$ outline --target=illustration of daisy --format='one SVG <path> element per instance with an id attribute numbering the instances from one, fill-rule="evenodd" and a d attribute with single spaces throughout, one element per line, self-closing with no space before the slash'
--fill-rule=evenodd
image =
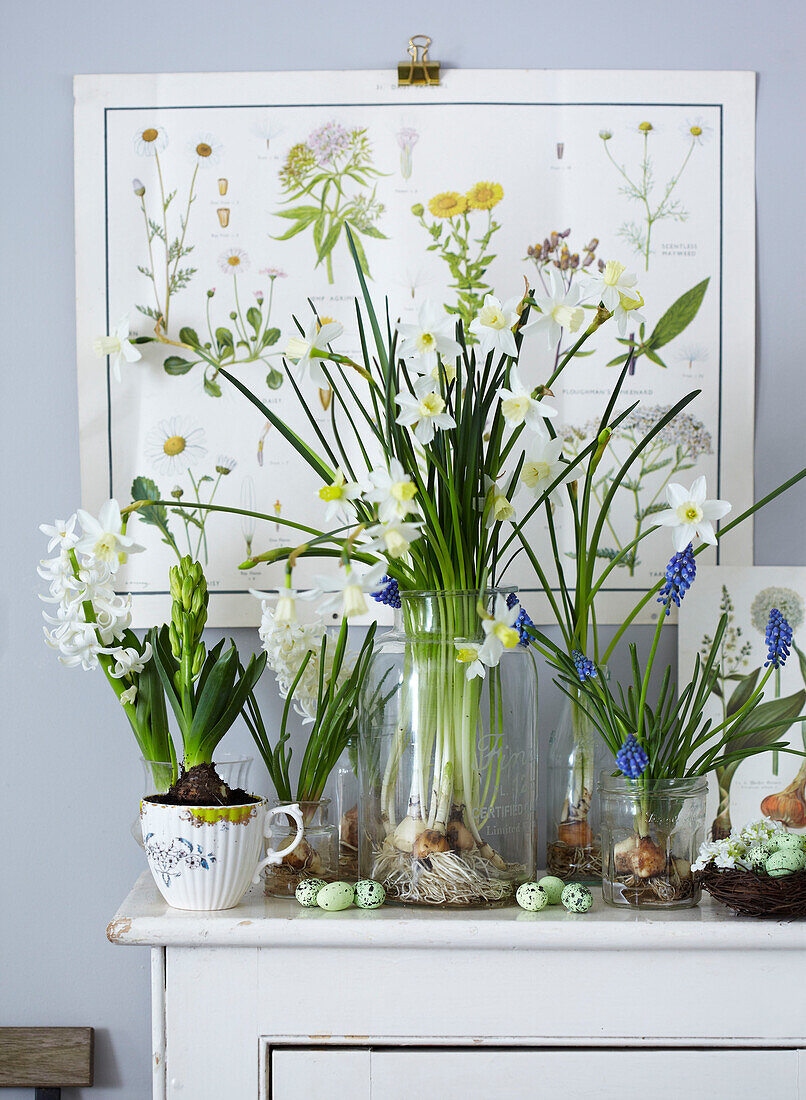
<path id="1" fill-rule="evenodd" d="M 188 152 L 197 159 L 197 165 L 202 168 L 214 166 L 220 161 L 223 150 L 223 146 L 211 132 L 205 132 L 197 135 L 188 145 Z"/>
<path id="2" fill-rule="evenodd" d="M 146 434 L 146 457 L 154 468 L 162 474 L 171 475 L 182 474 L 206 455 L 206 439 L 204 430 L 188 417 L 172 417 L 161 421 Z"/>
<path id="3" fill-rule="evenodd" d="M 134 136 L 134 142 L 135 152 L 141 156 L 153 156 L 163 151 L 168 146 L 168 136 L 163 127 L 147 127 L 137 131 Z"/>
<path id="4" fill-rule="evenodd" d="M 221 270 L 225 273 L 236 275 L 246 271 L 250 265 L 250 261 L 247 254 L 243 249 L 233 248 L 223 252 L 219 258 L 218 263 Z"/>

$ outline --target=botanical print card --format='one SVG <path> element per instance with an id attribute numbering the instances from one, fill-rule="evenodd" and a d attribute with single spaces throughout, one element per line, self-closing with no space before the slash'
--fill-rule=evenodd
<path id="1" fill-rule="evenodd" d="M 795 750 L 806 750 L 806 721 L 796 721 L 806 710 L 806 567 L 699 567 L 693 589 L 680 608 L 678 646 L 680 683 L 691 675 L 696 654 L 708 647 L 723 613 L 728 619 L 720 650 L 719 674 L 707 713 L 717 725 L 749 699 L 767 670 L 766 630 L 771 610 L 779 609 L 793 630 L 792 652 L 782 668 L 773 670 L 764 692 L 765 723 L 781 722 L 776 728 L 757 734 L 758 743 L 786 740 Z M 740 827 L 764 815 L 780 821 L 793 831 L 806 831 L 806 758 L 779 752 L 768 752 L 728 766 L 709 776 L 709 824 L 720 838 L 736 826 Z"/>
<path id="2" fill-rule="evenodd" d="M 138 622 L 152 622 L 170 606 L 164 578 L 180 552 L 201 558 L 209 579 L 213 625 L 256 623 L 259 608 L 247 591 L 281 583 L 283 563 L 239 571 L 244 558 L 298 543 L 324 520 L 319 482 L 277 430 L 220 372 L 232 373 L 305 440 L 333 442 L 332 425 L 355 396 L 317 385 L 283 362 L 288 342 L 302 328 L 333 321 L 344 327 L 336 351 L 361 354 L 353 298 L 359 287 L 348 243 L 349 229 L 380 316 L 411 323 L 426 305 L 469 325 L 490 292 L 503 300 L 560 290 L 568 303 L 525 346 L 519 371 L 529 390 L 545 382 L 579 334 L 578 304 L 606 261 L 618 261 L 635 275 L 640 304 L 621 333 L 613 320 L 599 329 L 552 390 L 558 434 L 570 459 L 591 439 L 623 363 L 634 354 L 616 412 L 633 407 L 599 464 L 596 497 L 602 503 L 635 441 L 687 393 L 693 398 L 643 451 L 615 490 L 600 548 L 599 571 L 644 533 L 665 504 L 665 484 L 707 476 L 710 496 L 731 499 L 737 512 L 752 501 L 754 293 L 753 238 L 754 76 L 747 73 L 447 71 L 440 87 L 399 88 L 391 72 L 90 76 L 76 78 L 76 192 L 77 324 L 83 505 L 96 510 L 107 496 L 162 499 L 131 523 L 150 553 L 132 556 L 118 577 L 121 590 L 133 592 Z M 669 543 L 660 533 L 640 542 L 610 571 L 596 602 L 599 621 L 619 622 L 663 572 Z M 523 554 L 514 558 L 503 581 L 519 585 L 534 621 L 548 621 L 548 605 Z M 97 336 L 127 332 L 150 341 L 136 345 L 142 359 L 120 365 L 92 354 Z M 752 531 L 748 523 L 728 538 L 711 560 L 751 561 Z M 541 556 L 553 560 L 544 520 L 534 519 L 528 533 Z M 300 586 L 336 565 L 302 558 L 295 579 Z M 568 507 L 558 526 L 569 573 L 574 569 Z M 201 507 L 213 503 L 267 516 L 228 515 Z M 360 462 L 363 440 L 356 439 L 347 460 Z"/>

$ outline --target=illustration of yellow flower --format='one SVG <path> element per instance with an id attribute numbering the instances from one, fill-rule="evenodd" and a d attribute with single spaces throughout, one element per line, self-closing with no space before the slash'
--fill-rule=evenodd
<path id="1" fill-rule="evenodd" d="M 464 213 L 467 209 L 467 197 L 456 192 L 451 191 L 438 194 L 430 199 L 428 203 L 429 210 L 435 217 L 448 218 Z"/>
<path id="2" fill-rule="evenodd" d="M 163 151 L 168 143 L 168 136 L 163 127 L 147 127 L 137 131 L 134 137 L 135 150 L 138 155 L 145 156 L 153 156 Z"/>
<path id="3" fill-rule="evenodd" d="M 468 209 L 489 210 L 499 203 L 504 193 L 502 187 L 498 182 L 477 182 L 466 194 Z"/>

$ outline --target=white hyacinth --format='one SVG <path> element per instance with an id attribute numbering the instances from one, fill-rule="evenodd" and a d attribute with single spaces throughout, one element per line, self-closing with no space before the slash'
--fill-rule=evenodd
<path id="1" fill-rule="evenodd" d="M 746 855 L 753 846 L 768 840 L 774 836 L 787 831 L 781 823 L 764 817 L 741 828 L 734 828 L 729 836 L 719 841 L 706 841 L 700 847 L 697 859 L 692 865 L 692 871 L 703 871 L 709 864 L 719 869 L 732 869 L 737 867 L 751 870 L 751 865 Z"/>

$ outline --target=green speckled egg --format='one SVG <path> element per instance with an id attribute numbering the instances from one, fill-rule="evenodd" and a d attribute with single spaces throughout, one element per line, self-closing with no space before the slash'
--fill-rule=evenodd
<path id="1" fill-rule="evenodd" d="M 309 878 L 300 881 L 295 891 L 295 897 L 299 904 L 307 908 L 315 907 L 317 904 L 317 897 L 319 892 L 325 884 L 324 880 L 317 878 Z"/>
<path id="2" fill-rule="evenodd" d="M 383 905 L 386 896 L 384 888 L 379 882 L 372 880 L 361 880 L 356 883 L 354 891 L 354 898 L 356 906 L 362 909 L 375 909 Z"/>
<path id="3" fill-rule="evenodd" d="M 585 913 L 590 909 L 593 903 L 593 897 L 591 892 L 586 886 L 576 883 L 570 883 L 564 887 L 561 896 L 561 901 L 566 910 L 573 913 Z"/>
<path id="4" fill-rule="evenodd" d="M 777 842 L 777 852 L 794 850 L 799 852 L 803 851 L 803 839 L 800 835 L 791 833 L 785 833 L 780 835 L 776 838 Z"/>
<path id="5" fill-rule="evenodd" d="M 768 854 L 762 844 L 755 844 L 746 853 L 746 860 L 750 865 L 753 871 L 760 874 L 764 872 L 767 858 L 769 858 Z"/>
<path id="6" fill-rule="evenodd" d="M 525 910 L 531 912 L 536 912 L 541 910 L 549 904 L 548 896 L 545 890 L 538 883 L 532 882 L 526 882 L 519 885 L 516 895 L 516 900 L 519 906 Z"/>
<path id="7" fill-rule="evenodd" d="M 538 880 L 538 885 L 543 888 L 548 896 L 548 901 L 550 905 L 555 905 L 560 904 L 565 883 L 561 878 L 553 876 L 546 876 Z"/>
<path id="8" fill-rule="evenodd" d="M 338 881 L 327 884 L 320 889 L 317 896 L 317 905 L 321 908 L 328 911 L 340 911 L 349 907 L 354 901 L 354 885 L 347 882 Z"/>
<path id="9" fill-rule="evenodd" d="M 777 852 L 768 857 L 765 866 L 766 873 L 771 877 L 779 877 L 797 872 L 806 868 L 806 855 L 801 851 L 793 849 L 785 849 Z"/>
<path id="10" fill-rule="evenodd" d="M 771 837 L 763 842 L 763 847 L 768 857 L 778 852 L 780 847 L 780 840 L 779 835 Z"/>

